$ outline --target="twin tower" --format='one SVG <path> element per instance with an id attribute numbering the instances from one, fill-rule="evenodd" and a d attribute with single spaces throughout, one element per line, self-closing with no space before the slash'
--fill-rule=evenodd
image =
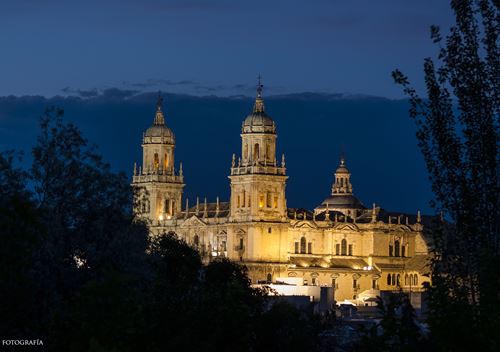
<path id="1" fill-rule="evenodd" d="M 284 155 L 277 161 L 276 142 L 277 138 L 276 125 L 272 118 L 266 114 L 262 94 L 262 86 L 259 81 L 256 98 L 252 113 L 247 116 L 242 125 L 241 135 L 242 141 L 241 158 L 233 154 L 230 176 L 231 194 L 228 222 L 287 222 L 287 211 L 285 189 L 287 180 Z M 143 134 L 143 163 L 138 169 L 135 164 L 132 185 L 139 190 L 135 197 L 134 211 L 137 215 L 150 221 L 151 225 L 181 217 L 182 194 L 185 184 L 181 163 L 178 170 L 175 167 L 175 136 L 171 129 L 166 126 L 164 114 L 162 110 L 162 98 L 159 97 L 153 125 Z"/>

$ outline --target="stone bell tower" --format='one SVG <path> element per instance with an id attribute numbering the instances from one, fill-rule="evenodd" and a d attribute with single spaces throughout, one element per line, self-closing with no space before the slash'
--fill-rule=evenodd
<path id="1" fill-rule="evenodd" d="M 259 79 L 257 90 L 257 95 L 252 113 L 247 116 L 243 123 L 241 136 L 242 140 L 242 156 L 236 160 L 237 156 L 233 155 L 230 178 L 231 182 L 231 221 L 235 222 L 256 221 L 263 221 L 282 222 L 286 221 L 286 205 L 285 188 L 287 180 L 284 155 L 279 166 L 276 157 L 276 126 L 271 117 L 266 114 L 262 94 L 262 86 Z"/>
<path id="2" fill-rule="evenodd" d="M 143 147 L 143 156 L 142 167 L 134 164 L 133 178 L 132 185 L 138 189 L 134 203 L 134 212 L 140 216 L 149 220 L 153 223 L 159 220 L 168 219 L 181 211 L 181 206 L 183 189 L 185 185 L 182 168 L 182 163 L 177 173 L 174 161 L 175 137 L 171 129 L 166 126 L 165 121 L 164 114 L 162 110 L 163 98 L 159 95 L 153 125 L 147 129 L 143 136 L 142 149 Z"/>

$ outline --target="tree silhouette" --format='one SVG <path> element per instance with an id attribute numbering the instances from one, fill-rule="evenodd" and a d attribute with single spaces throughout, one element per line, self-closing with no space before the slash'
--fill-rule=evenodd
<path id="1" fill-rule="evenodd" d="M 500 291 L 500 243 L 499 172 L 500 54 L 499 50 L 500 4 L 497 0 L 451 0 L 451 6 L 455 15 L 455 24 L 443 40 L 438 27 L 431 27 L 431 37 L 439 46 L 438 60 L 424 59 L 424 72 L 428 98 L 422 99 L 411 86 L 408 79 L 399 71 L 393 71 L 395 82 L 402 85 L 411 102 L 410 116 L 415 119 L 419 144 L 424 156 L 435 196 L 434 207 L 451 225 L 441 222 L 433 231 L 432 284 L 429 289 L 430 297 L 429 321 L 433 338 L 441 350 L 473 349 L 494 350 L 500 348 L 500 339 L 496 332 L 500 326 L 500 306 L 498 302 Z"/>

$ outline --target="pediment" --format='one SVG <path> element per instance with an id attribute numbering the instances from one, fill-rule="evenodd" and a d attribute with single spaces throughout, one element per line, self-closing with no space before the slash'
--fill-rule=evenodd
<path id="1" fill-rule="evenodd" d="M 355 232 L 359 231 L 359 230 L 358 226 L 352 223 L 337 223 L 334 227 L 335 230 L 344 230 L 355 231 Z"/>
<path id="2" fill-rule="evenodd" d="M 314 223 L 310 224 L 312 223 L 308 221 L 299 221 L 292 226 L 295 228 L 307 228 L 316 229 L 317 227 L 318 226 Z"/>
<path id="3" fill-rule="evenodd" d="M 189 227 L 193 227 L 200 226 L 205 227 L 208 225 L 200 219 L 195 215 L 194 215 L 182 223 L 181 228 Z"/>

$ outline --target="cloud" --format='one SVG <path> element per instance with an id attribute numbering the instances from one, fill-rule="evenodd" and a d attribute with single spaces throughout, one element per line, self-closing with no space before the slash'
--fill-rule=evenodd
<path id="1" fill-rule="evenodd" d="M 140 92 L 140 91 L 136 90 L 132 90 L 116 88 L 108 88 L 103 90 L 101 96 L 105 98 L 116 99 L 122 99 L 130 97 Z"/>
<path id="2" fill-rule="evenodd" d="M 175 81 L 164 79 L 147 79 L 146 81 L 142 82 L 138 82 L 132 83 L 124 81 L 123 83 L 126 85 L 129 85 L 133 87 L 141 88 L 146 89 L 144 88 L 149 88 L 161 86 L 186 86 L 199 84 L 198 82 L 191 80 L 185 80 Z"/>

